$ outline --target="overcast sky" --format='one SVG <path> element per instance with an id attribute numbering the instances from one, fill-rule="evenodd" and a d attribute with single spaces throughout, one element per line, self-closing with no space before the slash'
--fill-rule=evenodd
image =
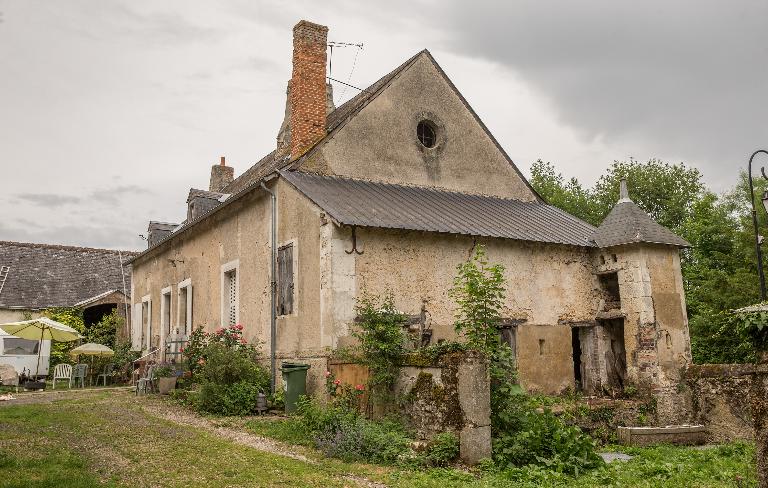
<path id="1" fill-rule="evenodd" d="M 658 158 L 699 167 L 710 187 L 719 192 L 731 186 L 751 151 L 768 145 L 768 4 L 765 0 L 725 1 L 690 0 L 629 2 L 603 1 L 386 1 L 311 1 L 273 2 L 249 0 L 216 1 L 0 0 L 0 239 L 136 249 L 146 247 L 137 234 L 145 233 L 148 219 L 180 222 L 185 216 L 185 199 L 189 187 L 207 188 L 210 166 L 223 154 L 239 174 L 273 148 L 284 110 L 285 88 L 291 69 L 291 28 L 300 18 L 330 26 L 329 40 L 365 44 L 354 63 L 356 48 L 335 49 L 332 76 L 365 87 L 423 48 L 428 48 L 523 172 L 527 174 L 531 163 L 539 158 L 553 162 L 561 172 L 591 185 L 614 160 Z M 357 93 L 340 85 L 334 87 L 337 105 Z"/>

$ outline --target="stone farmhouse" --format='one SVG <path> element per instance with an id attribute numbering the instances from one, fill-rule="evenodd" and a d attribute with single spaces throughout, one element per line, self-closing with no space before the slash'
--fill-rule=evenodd
<path id="1" fill-rule="evenodd" d="M 135 252 L 45 244 L 0 241 L 0 323 L 4 323 L 38 317 L 44 309 L 56 307 L 77 307 L 82 309 L 86 325 L 93 325 L 115 309 L 123 316 L 131 311 L 124 306 L 130 301 L 127 294 L 130 284 L 130 266 L 124 265 L 126 260 L 136 254 Z M 127 328 L 118 332 L 118 336 L 128 338 Z"/>
<path id="2" fill-rule="evenodd" d="M 424 344 L 456 339 L 453 325 L 455 305 L 448 295 L 458 264 L 467 260 L 479 244 L 485 246 L 490 260 L 505 265 L 508 290 L 500 338 L 514 346 L 522 383 L 528 390 L 553 393 L 576 389 L 592 394 L 616 393 L 628 385 L 671 392 L 679 382 L 681 369 L 692 360 L 678 250 L 688 243 L 653 221 L 632 202 L 624 183 L 618 203 L 598 229 L 550 205 L 538 195 L 428 51 L 423 50 L 342 105 L 335 108 L 326 73 L 327 27 L 301 20 L 293 29 L 293 73 L 288 86 L 285 116 L 273 150 L 237 177 L 224 159 L 212 168 L 209 188 L 189 190 L 187 218 L 182 224 L 150 222 L 149 248 L 132 258 L 133 346 L 139 350 L 163 349 L 167 334 L 241 323 L 250 341 L 262 341 L 273 366 L 288 358 L 310 363 L 309 393 L 321 387 L 330 351 L 348 344 L 358 297 L 392 292 L 397 308 L 413 317 L 410 328 L 421 332 Z"/>

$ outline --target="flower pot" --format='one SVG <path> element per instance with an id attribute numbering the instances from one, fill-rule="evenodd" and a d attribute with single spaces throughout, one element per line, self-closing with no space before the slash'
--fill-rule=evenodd
<path id="1" fill-rule="evenodd" d="M 167 395 L 171 390 L 175 389 L 176 385 L 177 377 L 173 376 L 174 377 L 162 377 L 158 379 L 158 390 L 160 394 Z"/>

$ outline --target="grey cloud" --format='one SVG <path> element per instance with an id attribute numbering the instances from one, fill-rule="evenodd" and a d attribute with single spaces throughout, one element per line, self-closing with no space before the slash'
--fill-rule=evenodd
<path id="1" fill-rule="evenodd" d="M 87 196 L 90 200 L 101 203 L 116 203 L 125 198 L 129 198 L 138 195 L 150 194 L 151 192 L 147 189 L 137 185 L 121 185 L 113 187 L 100 189 L 92 192 Z"/>
<path id="2" fill-rule="evenodd" d="M 33 242 L 92 247 L 117 248 L 127 250 L 137 250 L 145 246 L 137 235 L 127 226 L 101 226 L 97 227 L 85 225 L 81 226 L 66 225 L 62 226 L 48 226 L 41 229 L 31 229 L 24 226 L 10 226 L 0 221 L 0 234 L 2 240 L 7 240 L 23 242 Z"/>
<path id="3" fill-rule="evenodd" d="M 79 197 L 68 195 L 38 193 L 26 193 L 17 195 L 14 199 L 19 200 L 43 207 L 54 208 L 63 205 L 80 203 L 83 200 Z"/>
<path id="4" fill-rule="evenodd" d="M 463 55 L 485 58 L 507 66 L 553 102 L 563 122 L 575 128 L 584 139 L 637 141 L 638 152 L 655 151 L 651 156 L 684 158 L 688 163 L 699 166 L 714 185 L 735 181 L 737 167 L 744 165 L 747 154 L 768 142 L 768 126 L 765 122 L 768 97 L 764 82 L 768 76 L 768 32 L 763 25 L 768 15 L 768 2 L 751 0 L 735 2 L 684 0 L 676 2 L 635 2 L 593 1 L 548 3 L 532 1 L 497 2 L 445 3 L 444 18 L 453 35 L 445 41 L 448 48 Z"/>

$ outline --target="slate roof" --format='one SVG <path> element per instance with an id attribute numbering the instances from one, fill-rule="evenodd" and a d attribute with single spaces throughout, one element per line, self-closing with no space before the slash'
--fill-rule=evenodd
<path id="1" fill-rule="evenodd" d="M 517 200 L 455 192 L 426 187 L 408 186 L 297 172 L 280 171 L 280 175 L 302 193 L 325 211 L 328 216 L 340 224 L 370 227 L 415 230 L 502 238 L 590 247 L 595 245 L 589 240 L 596 230 L 593 226 L 553 206 L 537 202 L 525 202 Z"/>
<path id="2" fill-rule="evenodd" d="M 10 266 L 10 270 L 0 295 L 0 308 L 12 308 L 39 309 L 62 306 L 70 307 L 77 303 L 109 291 L 124 289 L 119 256 L 125 261 L 136 253 L 132 252 L 67 246 L 0 241 L 0 266 Z M 126 287 L 130 285 L 130 267 L 124 267 Z"/>
<path id="3" fill-rule="evenodd" d="M 224 193 L 214 192 L 200 189 L 190 188 L 187 200 L 188 204 L 193 198 L 203 198 L 208 199 L 219 200 L 226 194 Z"/>
<path id="4" fill-rule="evenodd" d="M 591 238 L 598 246 L 603 248 L 625 244 L 638 243 L 651 243 L 662 244 L 680 247 L 690 247 L 689 243 L 666 228 L 652 220 L 648 215 L 633 202 L 627 198 L 623 198 L 617 204 L 593 234 Z"/>

